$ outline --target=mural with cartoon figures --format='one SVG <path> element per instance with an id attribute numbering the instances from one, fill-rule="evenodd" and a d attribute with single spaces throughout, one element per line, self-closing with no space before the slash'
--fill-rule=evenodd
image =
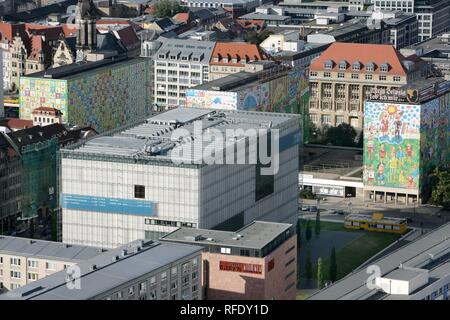
<path id="1" fill-rule="evenodd" d="M 370 186 L 380 186 L 415 189 L 419 188 L 420 148 L 420 132 L 421 128 L 420 115 L 420 105 L 413 105 L 397 104 L 377 102 L 366 102 L 365 106 L 364 123 L 364 172 L 363 174 L 364 184 Z"/>

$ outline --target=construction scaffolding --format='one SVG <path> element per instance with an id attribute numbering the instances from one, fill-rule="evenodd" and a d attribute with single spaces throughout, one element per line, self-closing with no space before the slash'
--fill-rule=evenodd
<path id="1" fill-rule="evenodd" d="M 53 211 L 56 206 L 56 155 L 58 147 L 58 140 L 56 137 L 45 141 L 36 143 L 22 147 L 21 151 L 23 168 L 22 183 L 23 192 L 22 213 L 21 220 L 27 220 L 39 216 L 39 210 L 46 210 Z"/>

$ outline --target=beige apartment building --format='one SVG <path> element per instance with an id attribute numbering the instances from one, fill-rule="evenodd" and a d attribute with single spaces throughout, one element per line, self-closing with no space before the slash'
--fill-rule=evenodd
<path id="1" fill-rule="evenodd" d="M 74 245 L 70 245 L 57 242 L 5 236 L 0 236 L 0 293 L 7 291 L 13 290 L 26 285 L 37 280 L 42 279 L 52 274 L 63 270 L 68 267 L 96 256 L 106 250 L 93 247 Z"/>
<path id="2" fill-rule="evenodd" d="M 405 58 L 391 45 L 347 43 L 334 42 L 316 59 L 310 65 L 310 92 L 309 113 L 311 121 L 317 126 L 336 126 L 342 123 L 348 123 L 356 129 L 361 130 L 363 126 L 364 102 L 369 91 L 375 88 L 382 89 L 390 89 L 399 88 L 413 81 L 426 76 L 428 67 L 426 62 L 414 55 Z"/>

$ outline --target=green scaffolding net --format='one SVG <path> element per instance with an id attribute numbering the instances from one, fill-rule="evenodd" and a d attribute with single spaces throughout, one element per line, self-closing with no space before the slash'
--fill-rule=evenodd
<path id="1" fill-rule="evenodd" d="M 57 181 L 56 154 L 58 147 L 58 141 L 56 137 L 48 140 L 23 147 L 21 151 L 22 155 L 23 169 L 23 191 L 22 214 L 22 219 L 25 220 L 37 217 L 40 209 L 45 208 L 53 211 L 56 206 L 56 185 Z"/>

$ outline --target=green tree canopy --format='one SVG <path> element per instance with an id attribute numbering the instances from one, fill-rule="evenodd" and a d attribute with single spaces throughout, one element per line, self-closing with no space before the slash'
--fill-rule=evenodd
<path id="1" fill-rule="evenodd" d="M 445 169 L 437 169 L 434 174 L 437 180 L 437 182 L 431 194 L 430 202 L 437 205 L 442 205 L 445 209 L 450 209 L 450 169 L 443 170 Z"/>
<path id="2" fill-rule="evenodd" d="M 180 5 L 177 1 L 173 0 L 161 0 L 156 3 L 154 7 L 155 11 L 153 15 L 154 17 L 159 18 L 173 17 L 175 14 L 186 11 L 186 8 Z"/>
<path id="3" fill-rule="evenodd" d="M 320 290 L 321 289 L 323 288 L 325 283 L 324 272 L 323 268 L 324 268 L 323 262 L 321 257 L 318 258 L 317 269 L 317 286 Z"/>
<path id="4" fill-rule="evenodd" d="M 355 140 L 357 133 L 355 129 L 350 125 L 346 123 L 342 123 L 336 127 L 331 127 L 326 131 L 325 138 L 327 142 L 333 145 L 338 146 L 342 146 L 353 147 L 356 145 Z"/>

